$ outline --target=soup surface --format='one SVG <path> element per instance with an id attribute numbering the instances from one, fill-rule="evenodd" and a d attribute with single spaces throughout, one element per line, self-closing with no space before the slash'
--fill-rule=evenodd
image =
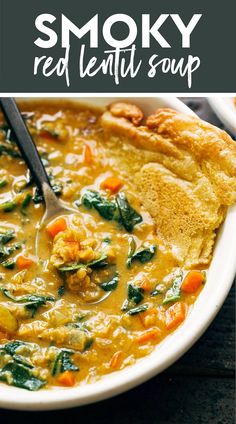
<path id="1" fill-rule="evenodd" d="M 145 208 L 127 167 L 120 166 L 120 160 L 127 158 L 132 162 L 128 147 L 117 144 L 105 136 L 100 120 L 101 112 L 67 103 L 39 103 L 19 105 L 26 123 L 36 143 L 55 192 L 64 201 L 75 209 L 74 214 L 57 217 L 40 230 L 40 245 L 37 257 L 35 249 L 35 239 L 44 210 L 43 199 L 16 147 L 13 136 L 1 116 L 0 139 L 0 305 L 0 380 L 12 385 L 31 390 L 58 385 L 67 386 L 95 381 L 102 375 L 124 368 L 152 351 L 157 344 L 183 322 L 205 282 L 205 273 L 202 269 L 187 271 L 179 266 L 171 251 L 157 234 L 155 222 Z"/>

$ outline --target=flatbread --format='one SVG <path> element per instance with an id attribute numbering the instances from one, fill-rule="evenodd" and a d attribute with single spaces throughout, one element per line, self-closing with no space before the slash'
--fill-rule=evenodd
<path id="1" fill-rule="evenodd" d="M 208 264 L 211 258 L 216 231 L 224 219 L 228 207 L 236 202 L 236 144 L 227 133 L 196 117 L 188 115 L 169 109 L 159 109 L 144 121 L 138 122 L 132 119 L 132 111 L 128 114 L 126 102 L 124 116 L 122 116 L 122 103 L 109 106 L 108 111 L 104 112 L 101 118 L 101 123 L 106 135 L 113 141 L 113 145 L 122 146 L 117 148 L 120 153 L 116 158 L 122 168 L 130 169 L 130 175 L 137 187 L 137 191 L 144 206 L 156 222 L 157 234 L 166 244 L 175 256 L 179 264 L 187 268 L 204 266 Z M 135 108 L 135 116 L 139 115 Z"/>

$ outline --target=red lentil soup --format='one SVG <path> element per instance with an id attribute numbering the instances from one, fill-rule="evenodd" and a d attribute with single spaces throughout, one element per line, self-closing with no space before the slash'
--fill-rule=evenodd
<path id="1" fill-rule="evenodd" d="M 100 120 L 101 111 L 64 102 L 58 104 L 43 102 L 21 103 L 20 109 L 36 144 L 56 194 L 76 210 L 74 214 L 57 217 L 43 229 L 40 240 L 40 256 L 35 255 L 35 236 L 44 211 L 43 199 L 16 147 L 13 135 L 1 115 L 0 120 L 0 284 L 0 380 L 8 384 L 30 390 L 36 390 L 53 386 L 68 386 L 95 381 L 102 376 L 135 363 L 137 359 L 149 355 L 157 344 L 183 322 L 205 282 L 205 272 L 198 270 L 187 271 L 178 266 L 172 254 L 158 237 L 155 230 L 155 223 L 143 205 L 135 186 L 126 172 L 109 153 L 109 139 L 105 139 Z"/>

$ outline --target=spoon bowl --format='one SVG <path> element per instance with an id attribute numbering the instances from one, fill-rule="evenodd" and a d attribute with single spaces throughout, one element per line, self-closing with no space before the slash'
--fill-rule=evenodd
<path id="1" fill-rule="evenodd" d="M 79 213 L 77 210 L 67 206 L 64 202 L 58 199 L 52 189 L 47 183 L 43 183 L 42 190 L 43 195 L 45 203 L 45 211 L 41 220 L 36 234 L 35 243 L 35 251 L 37 256 L 42 256 L 42 252 L 39 253 L 40 239 L 41 232 L 43 231 L 48 223 L 54 219 L 60 216 L 70 215 Z"/>

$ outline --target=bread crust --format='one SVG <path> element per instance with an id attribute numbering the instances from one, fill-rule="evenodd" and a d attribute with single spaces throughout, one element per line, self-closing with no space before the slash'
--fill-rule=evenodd
<path id="1" fill-rule="evenodd" d="M 145 120 L 144 124 L 134 125 L 132 121 L 132 110 L 135 110 L 136 116 L 141 116 L 134 107 L 128 114 L 126 104 L 124 116 L 122 116 L 122 109 L 119 105 L 119 116 L 111 112 L 114 105 L 101 116 L 101 123 L 106 134 L 113 139 L 114 143 L 118 140 L 122 142 L 124 146 L 130 145 L 133 149 L 133 157 L 140 155 L 140 151 L 144 151 L 143 162 L 131 177 L 136 185 L 144 206 L 155 220 L 158 234 L 172 251 L 180 265 L 188 268 L 206 266 L 210 261 L 216 233 L 226 214 L 227 207 L 235 203 L 236 199 L 236 144 L 227 133 L 195 116 L 184 114 L 171 109 L 159 109 Z M 145 153 L 152 152 L 151 156 Z"/>

